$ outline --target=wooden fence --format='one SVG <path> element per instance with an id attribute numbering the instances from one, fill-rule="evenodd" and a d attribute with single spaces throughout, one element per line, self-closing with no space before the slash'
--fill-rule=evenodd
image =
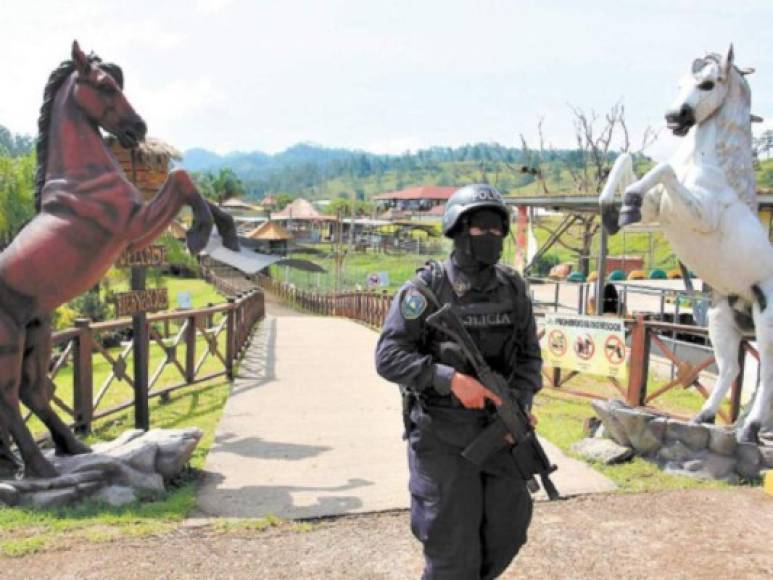
<path id="1" fill-rule="evenodd" d="M 675 353 L 665 337 L 679 335 L 706 338 L 709 332 L 707 328 L 647 320 L 643 315 L 633 319 L 625 319 L 626 335 L 630 337 L 630 346 L 628 350 L 628 384 L 622 384 L 614 379 L 594 376 L 595 380 L 608 384 L 613 395 L 623 398 L 630 406 L 645 406 L 675 417 L 686 418 L 686 416 L 658 406 L 663 395 L 676 389 L 692 389 L 705 400 L 711 392 L 703 383 L 701 373 L 716 362 L 713 353 L 696 363 L 687 360 Z M 256 280 L 261 287 L 292 307 L 315 314 L 341 316 L 360 321 L 376 329 L 381 328 L 392 298 L 386 291 L 379 292 L 373 291 L 324 294 L 300 290 L 291 285 L 260 275 Z M 543 368 L 545 386 L 572 395 L 594 399 L 608 399 L 609 394 L 571 388 L 567 383 L 583 373 L 556 368 Z M 759 361 L 759 355 L 750 342 L 754 337 L 745 337 L 739 350 L 740 373 L 732 387 L 729 412 L 719 411 L 719 417 L 728 423 L 736 420 L 739 415 L 746 354 L 750 354 Z M 649 393 L 650 365 L 653 356 L 674 365 L 674 377 Z M 538 312 L 538 324 L 543 316 Z M 539 337 L 543 336 L 544 330 L 539 330 Z"/>
<path id="2" fill-rule="evenodd" d="M 300 310 L 321 315 L 341 316 L 362 322 L 374 328 L 381 328 L 392 298 L 388 291 L 369 291 L 334 293 L 320 293 L 300 290 L 292 285 L 277 281 L 266 276 L 259 275 L 255 278 L 261 288 L 273 294 L 289 305 Z"/>
<path id="3" fill-rule="evenodd" d="M 201 309 L 167 312 L 147 316 L 147 350 L 155 343 L 163 355 L 155 369 L 146 369 L 145 375 L 148 379 L 148 397 L 167 396 L 173 391 L 219 377 L 233 378 L 234 363 L 240 358 L 247 345 L 253 326 L 264 317 L 264 297 L 260 289 L 230 297 L 226 303 Z M 53 355 L 48 377 L 52 382 L 66 365 L 72 365 L 72 401 L 71 405 L 54 394 L 53 403 L 69 417 L 76 431 L 89 432 L 92 421 L 121 411 L 134 405 L 134 399 L 104 409 L 106 395 L 117 381 L 122 381 L 134 388 L 134 379 L 128 363 L 134 347 L 132 340 L 122 342 L 119 349 L 104 347 L 102 338 L 132 329 L 131 319 L 94 323 L 86 319 L 77 319 L 75 328 L 57 332 L 52 335 Z M 95 384 L 94 361 L 99 357 L 107 361 L 110 371 L 100 385 Z M 162 387 L 158 386 L 163 372 L 170 366 L 175 368 L 180 378 L 175 384 Z M 205 374 L 203 367 L 209 359 L 214 359 L 220 368 Z M 204 348 L 197 352 L 197 342 L 199 349 L 203 340 Z"/>

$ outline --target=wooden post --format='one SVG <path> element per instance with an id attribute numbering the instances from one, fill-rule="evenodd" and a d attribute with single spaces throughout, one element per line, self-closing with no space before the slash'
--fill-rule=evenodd
<path id="1" fill-rule="evenodd" d="M 647 392 L 648 366 L 649 362 L 650 342 L 648 332 L 643 315 L 638 315 L 632 329 L 631 338 L 631 351 L 627 397 L 627 403 L 632 406 L 639 406 L 644 405 Z"/>
<path id="2" fill-rule="evenodd" d="M 741 401 L 741 394 L 744 380 L 746 351 L 744 347 L 744 341 L 742 341 L 739 348 L 738 358 L 739 366 L 739 372 L 732 386 L 731 395 L 730 421 L 735 422 L 738 418 L 740 413 Z"/>
<path id="3" fill-rule="evenodd" d="M 561 383 L 562 371 L 560 367 L 552 367 L 552 382 L 554 388 L 560 388 Z"/>
<path id="4" fill-rule="evenodd" d="M 235 346 L 236 334 L 235 322 L 236 312 L 236 299 L 233 297 L 229 297 L 228 302 L 230 307 L 226 314 L 227 318 L 226 327 L 226 372 L 229 379 L 233 380 L 233 364 L 236 350 Z"/>
<path id="5" fill-rule="evenodd" d="M 185 370 L 185 379 L 187 383 L 193 382 L 195 378 L 196 348 L 196 328 L 197 316 L 193 315 L 187 318 L 187 325 L 184 336 L 186 347 Z"/>
<path id="6" fill-rule="evenodd" d="M 595 304 L 597 317 L 603 315 L 604 309 L 604 302 L 603 293 L 606 275 L 606 267 L 608 247 L 606 230 L 603 226 L 601 229 L 599 254 L 596 287 L 596 299 Z"/>
<path id="7" fill-rule="evenodd" d="M 134 402 L 135 428 L 147 431 L 149 427 L 148 380 L 149 338 L 146 313 L 142 312 L 132 315 L 133 340 L 134 384 Z M 142 267 L 131 267 L 131 287 L 132 291 L 145 290 L 145 279 L 146 269 Z"/>
<path id="8" fill-rule="evenodd" d="M 75 432 L 81 434 L 90 433 L 93 414 L 93 367 L 92 363 L 93 341 L 90 326 L 90 320 L 86 318 L 79 318 L 75 320 L 75 325 L 79 332 L 75 343 L 74 352 L 74 398 L 73 402 L 74 408 Z"/>

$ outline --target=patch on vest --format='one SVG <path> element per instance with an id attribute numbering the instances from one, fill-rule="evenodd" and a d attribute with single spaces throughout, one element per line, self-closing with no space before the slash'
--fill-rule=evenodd
<path id="1" fill-rule="evenodd" d="M 509 313 L 505 312 L 498 312 L 500 313 L 476 314 L 468 314 L 463 316 L 463 322 L 465 326 L 475 328 L 486 328 L 490 327 L 511 325 L 512 321 Z"/>
<path id="2" fill-rule="evenodd" d="M 406 320 L 411 320 L 419 318 L 424 311 L 426 310 L 427 304 L 426 298 L 419 292 L 415 290 L 408 290 L 404 296 L 401 305 L 401 313 Z"/>

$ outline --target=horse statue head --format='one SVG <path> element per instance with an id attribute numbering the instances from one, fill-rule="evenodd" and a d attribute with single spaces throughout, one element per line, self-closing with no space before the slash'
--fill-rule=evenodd
<path id="1" fill-rule="evenodd" d="M 754 69 L 739 69 L 734 66 L 734 52 L 732 44 L 725 56 L 713 53 L 693 61 L 691 71 L 680 80 L 678 97 L 665 115 L 668 128 L 677 136 L 685 136 L 692 126 L 699 124 L 714 115 L 724 104 L 729 94 L 734 93 L 738 90 L 746 105 L 750 107 L 750 90 L 743 76 L 751 73 Z"/>
<path id="2" fill-rule="evenodd" d="M 89 120 L 115 136 L 124 148 L 133 148 L 144 139 L 147 129 L 145 122 L 135 111 L 123 93 L 123 73 L 117 65 L 101 62 L 95 57 L 87 57 L 80 48 L 76 40 L 72 46 L 72 61 L 75 65 L 76 82 L 73 91 L 74 100 Z"/>

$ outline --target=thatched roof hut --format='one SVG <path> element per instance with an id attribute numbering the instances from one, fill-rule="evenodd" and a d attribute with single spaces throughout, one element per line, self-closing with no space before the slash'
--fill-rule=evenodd
<path id="1" fill-rule="evenodd" d="M 293 236 L 284 228 L 278 223 L 271 221 L 267 221 L 262 224 L 247 234 L 245 237 L 256 240 L 279 241 L 285 241 L 293 239 Z"/>
<path id="2" fill-rule="evenodd" d="M 172 146 L 157 138 L 147 138 L 134 149 L 124 149 L 113 136 L 108 136 L 106 140 L 111 151 L 121 165 L 128 178 L 138 187 L 146 201 L 154 197 L 167 178 L 172 160 L 182 160 L 182 154 Z"/>

